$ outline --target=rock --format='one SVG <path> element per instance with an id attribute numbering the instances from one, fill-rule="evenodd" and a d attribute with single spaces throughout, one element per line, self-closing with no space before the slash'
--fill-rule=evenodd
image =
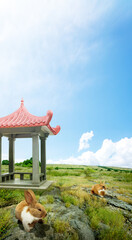
<path id="1" fill-rule="evenodd" d="M 85 240 L 89 239 L 90 240 L 95 240 L 93 232 L 89 225 L 89 221 L 88 217 L 84 214 L 83 210 L 80 209 L 76 206 L 71 205 L 69 208 L 67 208 L 63 205 L 59 206 L 61 205 L 57 203 L 53 203 L 55 204 L 52 204 L 52 208 L 53 212 L 55 210 L 56 212 L 55 217 L 61 219 L 63 221 L 69 221 L 71 227 L 75 229 L 75 230 L 78 234 L 80 240 Z"/>
<path id="2" fill-rule="evenodd" d="M 13 220 L 16 224 L 15 228 L 11 230 L 11 232 L 9 236 L 4 239 L 7 240 L 57 240 L 64 240 L 64 234 L 62 233 L 57 233 L 53 227 L 53 224 L 56 218 L 57 219 L 67 222 L 69 222 L 70 225 L 75 231 L 78 235 L 80 240 L 85 240 L 89 239 L 90 240 L 94 240 L 94 234 L 92 230 L 89 225 L 89 221 L 88 217 L 84 214 L 84 211 L 76 206 L 72 205 L 68 208 L 66 208 L 64 203 L 60 200 L 60 196 L 55 195 L 55 199 L 53 204 L 46 204 L 45 207 L 53 209 L 47 214 L 48 224 L 42 223 L 36 223 L 34 228 L 29 232 L 25 232 L 22 223 L 15 218 L 15 206 L 12 210 Z M 45 197 L 46 196 L 41 196 L 41 201 L 43 201 Z"/>
<path id="3" fill-rule="evenodd" d="M 12 230 L 9 236 L 4 239 L 9 240 L 37 240 L 42 239 L 40 240 L 45 239 L 43 240 L 50 239 L 54 239 L 53 236 L 53 230 L 50 226 L 50 225 L 38 223 L 34 225 L 36 226 L 29 232 L 25 232 L 24 228 L 23 227 L 22 223 L 19 222 L 18 226 L 13 229 Z M 49 236 L 48 238 L 46 237 Z"/>
<path id="4" fill-rule="evenodd" d="M 100 234 L 101 232 L 105 232 L 109 230 L 110 228 L 111 227 L 107 225 L 100 222 L 98 228 L 94 233 L 95 235 L 95 239 L 100 239 Z"/>
<path id="5" fill-rule="evenodd" d="M 108 205 L 114 206 L 114 207 L 122 209 L 129 211 L 132 211 L 132 205 L 128 204 L 128 203 L 118 199 L 117 196 L 121 195 L 119 194 L 118 194 L 113 191 L 107 190 L 107 194 L 104 196 L 105 200 L 106 198 L 107 200 Z M 91 191 L 90 190 L 89 188 L 85 189 L 87 188 L 81 188 L 87 192 Z M 97 198 L 100 198 L 100 196 L 96 195 Z"/>
<path id="6" fill-rule="evenodd" d="M 84 224 L 82 221 L 76 220 L 70 220 L 70 225 L 75 229 L 76 229 L 77 232 L 80 240 L 93 240 L 95 239 L 94 236 L 93 232 L 88 224 Z"/>
<path id="7" fill-rule="evenodd" d="M 132 206 L 129 204 L 120 200 L 113 198 L 115 199 L 109 199 L 108 198 L 107 203 L 117 208 L 120 208 L 128 211 L 132 211 Z"/>
<path id="8" fill-rule="evenodd" d="M 107 225 L 102 223 L 99 223 L 99 229 L 100 231 L 105 230 L 109 230 L 110 228 L 111 227 Z"/>

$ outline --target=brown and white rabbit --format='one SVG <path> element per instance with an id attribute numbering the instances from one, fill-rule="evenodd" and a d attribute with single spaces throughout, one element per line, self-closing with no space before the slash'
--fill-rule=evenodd
<path id="1" fill-rule="evenodd" d="M 96 184 L 93 186 L 92 187 L 91 192 L 92 194 L 96 194 L 102 197 L 105 196 L 106 192 L 106 187 L 104 183 L 99 183 L 101 184 Z"/>
<path id="2" fill-rule="evenodd" d="M 35 223 L 41 220 L 42 222 L 42 218 L 46 217 L 47 213 L 45 209 L 41 204 L 37 202 L 34 192 L 32 190 L 28 190 L 24 192 L 25 198 L 26 199 L 22 201 L 16 206 L 15 213 L 16 218 L 21 221 L 25 230 L 26 231 L 28 232 L 34 227 Z"/>

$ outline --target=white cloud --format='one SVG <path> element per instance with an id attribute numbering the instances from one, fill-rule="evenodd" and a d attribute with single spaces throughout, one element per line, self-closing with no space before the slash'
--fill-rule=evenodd
<path id="1" fill-rule="evenodd" d="M 58 162 L 52 161 L 52 163 L 70 164 L 85 165 L 95 165 L 108 166 L 123 167 L 127 167 L 132 168 L 132 138 L 128 138 L 126 137 L 116 142 L 111 142 L 113 141 L 109 139 L 105 139 L 100 149 L 94 153 L 95 152 L 89 151 L 87 151 L 81 154 L 80 156 L 74 157 L 73 156 L 66 159 L 60 159 Z M 48 163 L 51 163 L 49 160 Z"/>
<path id="2" fill-rule="evenodd" d="M 82 135 L 79 141 L 79 146 L 78 151 L 82 151 L 81 150 L 89 148 L 89 142 L 88 144 L 89 140 L 91 140 L 94 135 L 92 130 L 91 132 L 87 132 L 83 134 Z"/>
<path id="3" fill-rule="evenodd" d="M 100 165 L 113 166 L 132 167 L 132 138 L 128 138 L 126 137 L 116 142 L 112 142 L 112 140 L 106 139 L 103 142 L 101 149 L 100 149 L 94 154 L 96 159 L 99 161 Z"/>

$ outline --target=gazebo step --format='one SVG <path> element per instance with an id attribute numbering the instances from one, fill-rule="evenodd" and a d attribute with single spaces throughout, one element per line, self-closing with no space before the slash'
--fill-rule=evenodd
<path id="1" fill-rule="evenodd" d="M 38 189 L 43 190 L 48 188 L 53 182 L 54 181 L 48 181 L 46 180 L 42 182 L 38 185 L 39 184 L 33 184 L 32 181 L 23 180 L 17 179 L 13 180 L 7 181 L 6 182 L 0 183 L 0 189 L 32 189 L 36 190 Z"/>

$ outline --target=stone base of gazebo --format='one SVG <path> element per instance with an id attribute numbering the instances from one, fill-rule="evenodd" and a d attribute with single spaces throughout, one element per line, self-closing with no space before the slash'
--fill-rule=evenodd
<path id="1" fill-rule="evenodd" d="M 39 184 L 35 184 L 35 183 L 33 184 L 31 180 L 25 180 L 16 179 L 12 180 L 8 180 L 5 182 L 0 183 L 0 189 L 29 189 L 40 190 L 44 190 L 48 188 L 53 182 L 54 181 L 46 181 L 48 180 L 43 181 Z"/>

